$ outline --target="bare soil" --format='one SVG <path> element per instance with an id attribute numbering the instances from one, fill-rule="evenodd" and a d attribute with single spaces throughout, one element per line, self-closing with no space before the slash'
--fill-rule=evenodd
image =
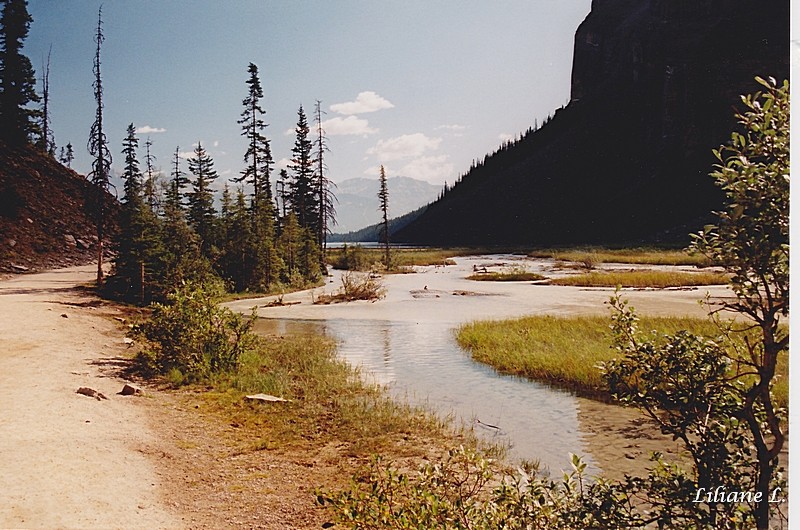
<path id="1" fill-rule="evenodd" d="M 118 396 L 124 382 L 120 375 L 129 364 L 130 352 L 124 341 L 126 312 L 120 307 L 97 299 L 85 285 L 93 279 L 94 267 L 86 266 L 18 277 L 0 282 L 0 374 L 0 509 L 0 528 L 263 528 L 268 529 L 319 528 L 326 515 L 313 504 L 312 486 L 320 484 L 337 484 L 341 479 L 340 463 L 344 462 L 333 448 L 309 453 L 296 449 L 284 451 L 256 451 L 250 442 L 254 433 L 240 432 L 217 415 L 203 413 L 202 402 L 195 395 L 146 387 L 144 396 Z M 76 393 L 79 387 L 93 388 L 109 398 L 97 399 Z"/>

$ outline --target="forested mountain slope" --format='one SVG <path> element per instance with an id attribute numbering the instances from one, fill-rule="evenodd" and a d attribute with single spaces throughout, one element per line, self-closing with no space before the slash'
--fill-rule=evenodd
<path id="1" fill-rule="evenodd" d="M 666 0 L 594 0 L 591 12 L 576 31 L 571 102 L 544 125 L 482 160 L 416 220 L 398 232 L 394 239 L 416 244 L 517 244 L 540 245 L 587 243 L 617 244 L 650 242 L 683 243 L 710 218 L 710 212 L 721 205 L 721 195 L 708 176 L 714 162 L 711 150 L 728 140 L 735 123 L 733 112 L 741 94 L 757 91 L 754 76 L 788 78 L 789 1 L 719 0 L 674 1 Z"/>

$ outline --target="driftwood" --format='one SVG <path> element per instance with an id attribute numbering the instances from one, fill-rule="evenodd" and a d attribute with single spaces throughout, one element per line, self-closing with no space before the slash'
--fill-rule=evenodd
<path id="1" fill-rule="evenodd" d="M 257 394 L 251 395 L 246 395 L 246 399 L 251 400 L 265 402 L 289 402 L 290 400 L 283 398 L 261 393 Z"/>

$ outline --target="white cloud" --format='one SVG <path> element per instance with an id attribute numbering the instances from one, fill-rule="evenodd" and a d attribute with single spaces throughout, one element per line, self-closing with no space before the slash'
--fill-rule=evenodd
<path id="1" fill-rule="evenodd" d="M 436 130 L 446 130 L 454 132 L 460 132 L 465 130 L 466 126 L 458 124 L 447 124 L 436 127 Z"/>
<path id="2" fill-rule="evenodd" d="M 442 184 L 449 179 L 453 179 L 455 171 L 455 165 L 449 161 L 449 155 L 436 155 L 416 158 L 409 161 L 400 167 L 388 166 L 384 164 L 384 169 L 388 177 L 399 176 L 404 176 L 424 180 L 434 184 Z M 380 165 L 368 167 L 363 173 L 369 177 L 378 179 L 380 172 Z"/>
<path id="3" fill-rule="evenodd" d="M 290 164 L 291 164 L 291 160 L 287 158 L 281 158 L 281 159 L 277 161 L 275 165 L 277 170 L 283 169 L 287 169 Z"/>
<path id="4" fill-rule="evenodd" d="M 373 112 L 384 109 L 394 108 L 393 104 L 373 91 L 365 91 L 358 94 L 355 101 L 334 104 L 330 106 L 330 110 L 337 113 L 347 115 L 359 114 Z"/>
<path id="5" fill-rule="evenodd" d="M 366 152 L 375 156 L 380 161 L 388 161 L 397 160 L 405 158 L 419 157 L 429 150 L 437 150 L 442 140 L 441 138 L 431 138 L 422 133 L 413 133 L 415 134 L 404 135 L 386 140 L 379 140 L 378 143 Z"/>
<path id="6" fill-rule="evenodd" d="M 141 127 L 137 127 L 135 131 L 138 134 L 151 134 L 167 132 L 165 128 L 152 127 L 147 125 Z"/>
<path id="7" fill-rule="evenodd" d="M 353 116 L 348 116 L 344 118 L 338 117 L 323 121 L 321 125 L 325 132 L 329 136 L 356 135 L 366 136 L 377 133 L 378 129 L 370 127 L 367 120 Z"/>
<path id="8" fill-rule="evenodd" d="M 510 141 L 515 139 L 515 135 L 507 133 L 500 133 L 502 134 L 498 135 L 498 139 L 502 142 Z"/>
<path id="9" fill-rule="evenodd" d="M 193 158 L 195 155 L 194 151 L 182 151 L 178 153 L 179 157 L 183 159 Z"/>
<path id="10" fill-rule="evenodd" d="M 217 140 L 216 139 L 213 143 L 213 147 L 215 147 L 215 148 L 219 146 L 219 141 Z"/>
<path id="11" fill-rule="evenodd" d="M 409 162 L 397 172 L 400 175 L 406 176 L 423 180 L 437 184 L 442 184 L 446 180 L 454 176 L 455 169 L 454 164 L 450 163 L 448 155 L 438 155 L 417 158 Z"/>

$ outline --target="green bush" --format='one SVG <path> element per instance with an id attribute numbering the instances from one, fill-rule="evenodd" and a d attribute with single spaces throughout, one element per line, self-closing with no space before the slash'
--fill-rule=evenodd
<path id="1" fill-rule="evenodd" d="M 353 245 L 349 246 L 345 244 L 340 251 L 331 253 L 332 263 L 331 263 L 334 268 L 342 270 L 359 271 L 369 270 L 373 263 L 372 256 L 368 253 L 359 245 Z"/>
<path id="2" fill-rule="evenodd" d="M 145 346 L 139 356 L 140 365 L 153 372 L 169 376 L 170 381 L 177 384 L 207 378 L 213 373 L 233 370 L 237 367 L 241 355 L 255 347 L 256 337 L 251 331 L 252 319 L 246 319 L 226 308 L 219 307 L 218 302 L 223 290 L 218 282 L 195 283 L 186 282 L 168 296 L 168 304 L 152 304 L 152 315 L 148 320 L 135 326 L 131 332 L 132 337 L 143 342 Z"/>
<path id="3" fill-rule="evenodd" d="M 352 481 L 350 489 L 331 495 L 326 492 L 318 492 L 317 501 L 331 508 L 334 521 L 347 529 L 451 529 L 494 530 L 500 528 L 510 530 L 601 528 L 631 528 L 642 524 L 644 520 L 636 516 L 618 488 L 602 481 L 588 482 L 585 476 L 586 464 L 573 454 L 572 470 L 556 482 L 541 475 L 536 467 L 526 466 L 513 472 L 473 450 L 461 447 L 452 451 L 440 461 L 425 464 L 415 471 L 406 472 L 377 458 L 363 474 Z"/>

